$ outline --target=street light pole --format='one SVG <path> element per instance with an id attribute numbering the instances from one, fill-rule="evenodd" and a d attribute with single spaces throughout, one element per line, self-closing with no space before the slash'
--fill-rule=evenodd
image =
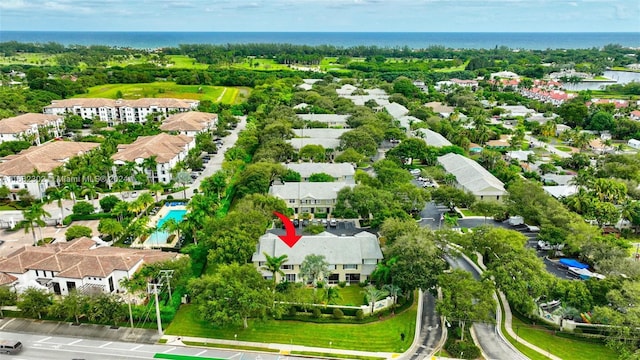
<path id="1" fill-rule="evenodd" d="M 148 286 L 148 293 L 152 292 L 154 293 L 156 312 L 158 331 L 159 336 L 163 336 L 162 326 L 161 322 L 160 311 L 159 303 L 158 290 L 158 284 L 154 283 L 149 283 Z"/>

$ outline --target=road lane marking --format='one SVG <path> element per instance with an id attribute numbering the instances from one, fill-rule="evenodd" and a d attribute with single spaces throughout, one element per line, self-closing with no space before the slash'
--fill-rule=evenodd
<path id="1" fill-rule="evenodd" d="M 207 352 L 207 350 L 204 350 L 200 352 L 195 355 L 195 356 L 199 356 Z"/>
<path id="2" fill-rule="evenodd" d="M 108 346 L 114 342 L 108 342 L 102 345 L 98 346 L 98 348 L 103 348 L 107 346 Z"/>
<path id="3" fill-rule="evenodd" d="M 136 346 L 129 351 L 135 351 L 140 348 L 144 346 L 145 345 L 140 345 Z"/>
<path id="4" fill-rule="evenodd" d="M 176 347 L 171 347 L 170 349 L 163 351 L 163 353 L 167 353 L 172 351 L 176 349 Z"/>
<path id="5" fill-rule="evenodd" d="M 1 326 L 0 329 L 3 329 L 9 324 L 17 318 L 12 318 Z"/>
<path id="6" fill-rule="evenodd" d="M 43 342 L 47 341 L 53 337 L 46 337 L 46 338 L 36 341 L 39 342 Z"/>
<path id="7" fill-rule="evenodd" d="M 79 340 L 76 340 L 66 345 L 70 346 L 82 341 L 82 339 L 77 339 Z"/>

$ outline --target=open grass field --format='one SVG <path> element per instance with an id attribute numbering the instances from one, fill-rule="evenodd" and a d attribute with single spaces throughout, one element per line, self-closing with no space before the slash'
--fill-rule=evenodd
<path id="1" fill-rule="evenodd" d="M 366 324 L 325 324 L 295 321 L 273 320 L 250 320 L 248 329 L 230 326 L 218 327 L 198 318 L 197 309 L 194 305 L 183 305 L 165 332 L 170 335 L 190 336 L 233 340 L 236 333 L 238 341 L 291 344 L 320 347 L 329 347 L 330 342 L 334 348 L 349 349 L 366 351 L 403 352 L 409 348 L 413 340 L 417 308 L 415 302 L 412 307 L 401 313 L 383 320 Z M 401 332 L 406 335 L 404 342 L 400 338 Z"/>
<path id="2" fill-rule="evenodd" d="M 565 152 L 571 152 L 572 150 L 572 148 L 570 147 L 558 145 L 557 145 L 554 147 L 558 150 Z"/>
<path id="3" fill-rule="evenodd" d="M 101 98 L 107 98 L 114 99 L 118 98 L 118 92 L 122 93 L 122 98 L 127 99 L 136 99 L 146 97 L 161 97 L 187 99 L 210 100 L 214 102 L 221 102 L 230 104 L 234 104 L 241 101 L 239 97 L 240 89 L 231 87 L 196 85 L 178 85 L 172 82 L 156 82 L 152 83 L 122 84 L 108 84 L 89 88 L 89 93 L 77 95 L 76 97 Z"/>
<path id="4" fill-rule="evenodd" d="M 18 64 L 41 65 L 56 65 L 57 63 L 54 55 L 47 54 L 41 53 L 22 53 L 7 57 L 3 56 L 0 56 L 0 65 Z"/>
<path id="5" fill-rule="evenodd" d="M 445 72 L 464 71 L 469 62 L 468 60 L 463 64 L 461 65 L 456 67 L 452 67 L 439 69 L 433 69 L 433 71 L 438 72 Z"/>
<path id="6" fill-rule="evenodd" d="M 168 62 L 172 68 L 196 69 L 206 69 L 210 66 L 208 64 L 198 63 L 196 60 L 185 55 L 167 55 Z"/>
<path id="7" fill-rule="evenodd" d="M 547 329 L 526 324 L 514 316 L 513 318 L 512 327 L 519 337 L 545 350 L 554 355 L 566 360 L 597 359 L 614 359 L 618 358 L 618 354 L 608 348 L 603 344 L 594 343 L 556 336 Z"/>

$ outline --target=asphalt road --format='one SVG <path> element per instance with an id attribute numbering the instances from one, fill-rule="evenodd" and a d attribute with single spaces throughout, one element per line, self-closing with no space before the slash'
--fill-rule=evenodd
<path id="1" fill-rule="evenodd" d="M 188 347 L 156 344 L 158 345 L 99 340 L 26 334 L 22 333 L 0 332 L 0 338 L 16 340 L 23 342 L 23 349 L 20 353 L 13 355 L 0 355 L 0 359 L 31 360 L 100 360 L 123 359 L 153 359 L 155 354 L 161 353 L 166 354 L 196 356 L 207 358 L 236 359 L 249 360 L 301 360 L 305 358 L 286 356 L 282 356 L 278 354 L 261 353 L 193 347 Z"/>
<path id="2" fill-rule="evenodd" d="M 435 297 L 427 291 L 423 291 L 423 307 L 421 327 L 419 337 L 419 341 L 420 345 L 415 353 L 409 358 L 412 360 L 424 359 L 434 351 L 442 336 L 442 329 L 440 325 L 440 317 L 435 310 Z"/>
<path id="3" fill-rule="evenodd" d="M 518 359 L 522 359 L 522 355 L 511 348 L 497 332 L 496 326 L 492 324 L 480 323 L 476 323 L 473 324 L 478 344 L 489 359 L 503 359 L 507 360 Z M 445 255 L 446 261 L 454 268 L 462 269 L 471 273 L 476 280 L 481 280 L 481 275 L 474 267 L 461 257 L 456 257 Z"/>

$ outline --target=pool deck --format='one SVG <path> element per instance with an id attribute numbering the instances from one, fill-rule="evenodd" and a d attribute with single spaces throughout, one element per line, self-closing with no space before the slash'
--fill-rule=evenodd
<path id="1" fill-rule="evenodd" d="M 168 206 L 168 204 L 172 202 L 168 202 L 167 204 L 163 205 L 160 209 L 155 215 L 150 215 L 149 220 L 148 227 L 155 229 L 159 221 L 164 217 L 172 210 L 187 210 L 186 205 L 178 205 Z M 170 248 L 174 248 L 179 239 L 176 235 L 170 243 L 158 244 L 145 244 L 145 241 L 149 238 L 145 238 L 145 240 L 141 240 L 141 238 L 136 238 L 130 247 L 135 248 L 142 248 L 146 249 L 167 247 Z"/>

